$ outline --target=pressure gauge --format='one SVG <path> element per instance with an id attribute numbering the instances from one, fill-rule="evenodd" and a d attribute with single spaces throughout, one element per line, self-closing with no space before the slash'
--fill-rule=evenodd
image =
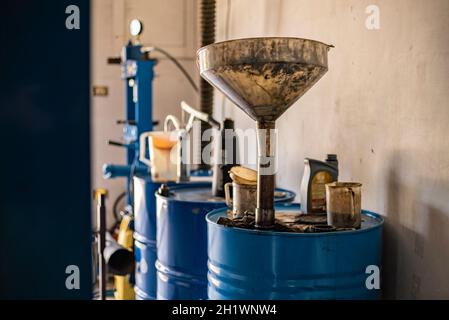
<path id="1" fill-rule="evenodd" d="M 137 36 L 141 34 L 143 29 L 143 25 L 141 21 L 137 19 L 133 19 L 130 23 L 130 32 L 132 36 Z"/>

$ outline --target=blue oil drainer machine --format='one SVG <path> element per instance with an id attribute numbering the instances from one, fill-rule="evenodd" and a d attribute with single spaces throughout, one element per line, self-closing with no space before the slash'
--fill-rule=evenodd
<path id="1" fill-rule="evenodd" d="M 135 290 L 138 298 L 155 299 L 156 295 L 156 271 L 155 267 L 156 255 L 156 212 L 155 191 L 160 187 L 160 183 L 152 181 L 148 167 L 139 160 L 139 138 L 142 133 L 154 130 L 153 126 L 159 123 L 153 120 L 152 111 L 152 83 L 154 75 L 154 70 L 157 60 L 150 57 L 149 52 L 140 43 L 138 37 L 142 29 L 141 25 L 137 33 L 133 34 L 133 23 L 142 24 L 137 20 L 132 20 L 131 25 L 131 34 L 136 37 L 135 41 L 131 40 L 123 47 L 121 57 L 117 58 L 109 58 L 107 62 L 121 65 L 122 77 L 124 81 L 125 97 L 125 120 L 118 120 L 116 124 L 123 125 L 123 134 L 122 141 L 109 141 L 110 145 L 126 148 L 126 161 L 125 165 L 111 164 L 104 164 L 103 169 L 103 175 L 105 179 L 126 178 L 126 190 L 124 194 L 126 201 L 125 213 L 134 216 L 134 249 L 136 262 L 135 279 Z M 142 251 L 150 258 L 141 261 Z"/>
<path id="2" fill-rule="evenodd" d="M 118 125 L 123 125 L 123 141 L 109 141 L 109 144 L 126 148 L 126 164 L 122 165 L 112 164 L 104 164 L 103 169 L 103 175 L 105 179 L 126 178 L 126 190 L 124 194 L 126 206 L 125 213 L 134 217 L 134 231 L 135 247 L 148 247 L 155 257 L 156 253 L 155 236 L 152 236 L 152 232 L 146 233 L 145 228 L 156 228 L 150 224 L 155 223 L 151 217 L 155 217 L 155 204 L 154 193 L 160 185 L 153 183 L 147 166 L 138 160 L 139 147 L 139 138 L 142 133 L 153 130 L 153 125 L 158 123 L 153 121 L 152 110 L 152 83 L 154 75 L 154 67 L 157 62 L 142 51 L 142 46 L 137 40 L 134 44 L 131 40 L 123 47 L 121 58 L 110 58 L 109 63 L 121 63 L 122 75 L 124 82 L 126 119 L 117 121 Z M 155 297 L 155 285 L 147 291 Z M 149 274 L 156 272 L 151 265 L 147 267 Z M 141 267 L 136 263 L 137 268 Z"/>
<path id="3" fill-rule="evenodd" d="M 139 152 L 140 148 L 139 139 L 142 133 L 154 130 L 152 126 L 157 125 L 157 121 L 153 121 L 152 110 L 152 83 L 154 75 L 154 70 L 157 60 L 150 57 L 151 51 L 158 51 L 175 63 L 194 86 L 192 79 L 188 77 L 187 73 L 171 55 L 162 49 L 156 47 L 144 48 L 140 43 L 138 37 L 142 29 L 141 22 L 135 19 L 131 23 L 131 34 L 136 37 L 135 41 L 130 40 L 123 48 L 121 58 L 109 58 L 107 62 L 121 65 L 125 94 L 125 120 L 118 120 L 116 124 L 123 125 L 123 134 L 122 141 L 109 141 L 110 145 L 126 148 L 126 164 L 122 165 L 114 164 L 104 164 L 103 169 L 103 175 L 105 179 L 126 178 L 126 190 L 124 194 L 126 202 L 125 214 L 133 215 L 134 221 L 134 251 L 136 263 L 136 267 L 134 275 L 135 281 L 134 289 L 137 299 L 156 299 L 156 271 L 155 264 L 157 256 L 156 251 L 156 205 L 155 192 L 161 187 L 161 183 L 153 181 L 148 167 L 139 160 Z M 191 172 L 191 176 L 198 176 L 202 177 L 211 175 L 209 170 L 200 169 Z M 182 185 L 185 183 L 169 182 L 167 186 Z M 133 33 L 133 24 L 138 26 L 138 31 Z M 185 182 L 192 185 L 196 183 Z"/>

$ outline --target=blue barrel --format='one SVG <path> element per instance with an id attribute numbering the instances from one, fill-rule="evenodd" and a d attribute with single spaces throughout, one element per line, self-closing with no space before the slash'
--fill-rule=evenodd
<path id="1" fill-rule="evenodd" d="M 135 284 L 134 289 L 136 293 L 136 299 L 147 300 L 152 300 L 156 299 L 156 292 L 157 280 L 155 263 L 157 258 L 156 239 L 156 202 L 155 193 L 163 183 L 153 182 L 149 175 L 142 175 L 140 176 L 134 176 L 133 180 L 134 218 L 134 247 L 136 264 L 135 273 Z M 169 182 L 168 186 L 195 185 L 202 182 L 189 182 L 181 183 Z M 197 177 L 207 177 L 207 172 L 203 173 L 191 174 Z"/>
<path id="2" fill-rule="evenodd" d="M 382 234 L 383 219 L 377 214 L 364 210 L 362 214 L 362 226 L 360 230 L 318 233 L 299 233 L 266 231 L 227 227 L 217 224 L 218 217 L 226 216 L 225 209 L 217 209 L 207 215 L 208 233 L 208 297 L 213 300 L 278 299 L 284 300 L 291 299 L 379 299 L 381 290 L 373 289 L 369 290 L 366 286 L 367 274 L 367 267 L 373 265 L 380 268 L 381 260 Z M 290 211 L 299 212 L 300 204 L 276 205 L 276 211 Z"/>
<path id="3" fill-rule="evenodd" d="M 133 180 L 134 184 L 134 227 L 134 240 L 135 238 L 134 248 L 136 264 L 135 273 L 135 290 L 137 299 L 156 299 L 156 273 L 155 264 L 157 256 L 156 253 L 156 203 L 154 195 L 162 183 L 153 182 L 149 176 L 135 176 Z"/>
<path id="4" fill-rule="evenodd" d="M 135 226 L 134 238 L 143 243 L 155 245 L 156 235 L 156 204 L 154 195 L 161 185 L 161 183 L 153 182 L 150 177 L 146 176 L 145 177 L 135 176 L 133 180 L 134 182 L 134 190 L 133 190 Z"/>
<path id="5" fill-rule="evenodd" d="M 171 194 L 167 197 L 156 195 L 157 201 L 157 253 L 158 259 L 156 263 L 157 273 L 157 299 L 172 300 L 186 300 L 207 299 L 207 227 L 205 217 L 207 213 L 214 209 L 225 207 L 225 202 L 223 198 L 212 197 L 210 182 L 201 185 L 189 186 L 178 186 L 171 188 Z M 280 201 L 292 201 L 296 193 L 280 189 L 276 190 L 284 192 L 284 197 L 276 200 Z"/>
<path id="6" fill-rule="evenodd" d="M 134 242 L 134 250 L 136 266 L 135 275 L 135 284 L 134 288 L 137 300 L 154 300 L 156 297 L 156 277 L 155 262 L 157 257 L 156 254 L 155 244 L 149 245 L 136 240 Z"/>

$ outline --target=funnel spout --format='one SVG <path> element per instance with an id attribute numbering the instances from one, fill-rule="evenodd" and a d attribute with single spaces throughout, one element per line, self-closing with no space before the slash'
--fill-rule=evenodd
<path id="1" fill-rule="evenodd" d="M 257 205 L 255 215 L 256 228 L 267 229 L 274 227 L 274 199 L 275 177 L 276 168 L 275 157 L 275 144 L 276 138 L 275 121 L 269 121 L 261 122 L 257 121 L 257 128 L 258 154 L 258 162 L 257 199 Z"/>

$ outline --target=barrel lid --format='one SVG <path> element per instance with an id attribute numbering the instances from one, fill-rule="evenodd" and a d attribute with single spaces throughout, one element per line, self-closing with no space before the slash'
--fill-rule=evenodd
<path id="1" fill-rule="evenodd" d="M 216 197 L 212 196 L 212 187 L 211 183 L 200 182 L 194 183 L 180 185 L 176 185 L 172 187 L 169 187 L 169 196 L 164 196 L 156 193 L 156 197 L 166 199 L 169 201 L 195 202 L 206 202 L 223 203 L 224 205 L 225 199 L 222 197 Z"/>
<path id="2" fill-rule="evenodd" d="M 190 183 L 171 186 L 169 184 L 169 196 L 164 196 L 160 194 L 156 193 L 156 197 L 169 200 L 170 201 L 195 202 L 204 202 L 211 203 L 209 202 L 220 203 L 225 203 L 225 199 L 222 197 L 214 197 L 212 194 L 212 187 L 211 183 L 201 182 L 194 183 Z M 291 201 L 295 198 L 296 194 L 291 191 L 279 188 L 275 188 L 275 202 Z"/>
<path id="3" fill-rule="evenodd" d="M 223 202 L 226 200 L 222 197 L 216 197 L 212 196 L 212 190 L 209 188 L 184 188 L 173 191 L 168 198 L 179 201 L 196 202 Z"/>
<path id="4" fill-rule="evenodd" d="M 216 223 L 220 217 L 226 217 L 226 208 L 220 208 L 210 212 L 206 217 L 208 224 L 211 224 L 218 228 L 226 229 L 232 232 L 245 232 L 256 233 L 262 235 L 273 235 L 296 236 L 320 236 L 333 235 L 331 236 L 347 235 L 351 233 L 358 233 L 370 231 L 383 225 L 384 219 L 379 214 L 366 210 L 362 210 L 362 221 L 361 228 L 356 230 L 321 232 L 311 233 L 295 232 L 288 232 L 264 230 L 252 229 L 246 229 L 226 226 Z M 276 212 L 285 212 L 301 214 L 302 213 L 300 204 L 296 203 L 286 203 L 284 204 L 277 204 L 275 207 Z"/>

